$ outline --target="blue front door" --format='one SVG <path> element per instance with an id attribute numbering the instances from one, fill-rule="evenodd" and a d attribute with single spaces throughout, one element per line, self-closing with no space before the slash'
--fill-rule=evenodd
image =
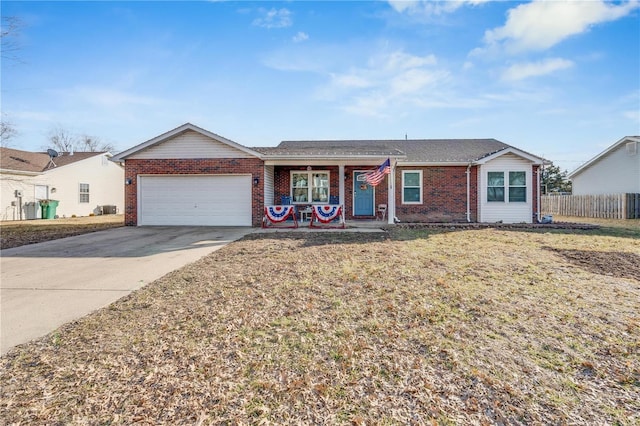
<path id="1" fill-rule="evenodd" d="M 374 216 L 374 188 L 365 182 L 364 178 L 365 172 L 354 172 L 354 180 L 353 178 L 354 186 L 353 190 L 354 198 L 354 216 Z"/>

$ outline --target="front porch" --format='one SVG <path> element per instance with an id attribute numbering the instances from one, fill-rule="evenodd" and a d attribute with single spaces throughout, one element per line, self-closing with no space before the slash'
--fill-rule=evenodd
<path id="1" fill-rule="evenodd" d="M 382 218 L 385 224 L 393 224 L 395 208 L 394 186 L 395 180 L 395 161 L 393 161 L 390 173 L 376 186 L 369 185 L 364 178 L 366 173 L 376 168 L 389 157 L 373 157 L 365 160 L 335 161 L 309 161 L 302 165 L 298 162 L 286 161 L 265 161 L 264 206 L 285 205 L 295 205 L 298 220 L 308 220 L 311 206 L 341 204 L 345 220 L 350 224 L 361 222 L 365 223 L 373 221 L 380 224 Z"/>

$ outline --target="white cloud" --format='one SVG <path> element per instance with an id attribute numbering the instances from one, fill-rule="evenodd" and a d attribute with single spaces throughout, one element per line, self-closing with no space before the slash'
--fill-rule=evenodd
<path id="1" fill-rule="evenodd" d="M 540 76 L 552 73 L 556 71 L 566 69 L 571 67 L 575 64 L 572 61 L 560 58 L 550 58 L 541 61 L 535 62 L 517 63 L 506 69 L 502 75 L 502 80 L 513 81 L 523 80 L 527 78 Z"/>
<path id="2" fill-rule="evenodd" d="M 305 41 L 309 39 L 309 35 L 301 31 L 294 36 L 292 40 L 297 43 Z"/>
<path id="3" fill-rule="evenodd" d="M 372 58 L 375 64 L 384 66 L 384 68 L 391 71 L 401 69 L 409 69 L 431 65 L 435 65 L 437 61 L 436 56 L 432 55 L 422 56 L 424 57 L 407 54 L 402 51 L 397 51 L 379 58 Z"/>
<path id="4" fill-rule="evenodd" d="M 253 25 L 269 29 L 276 28 L 283 28 L 288 27 L 292 25 L 292 19 L 291 17 L 292 13 L 288 9 L 284 8 L 278 9 L 272 8 L 268 10 L 260 7 L 259 12 L 262 16 L 253 20 Z"/>
<path id="5" fill-rule="evenodd" d="M 608 3 L 601 0 L 583 1 L 544 1 L 538 0 L 531 3 L 522 4 L 509 10 L 505 25 L 485 32 L 484 41 L 488 48 L 503 48 L 512 53 L 531 50 L 542 50 L 550 48 L 568 37 L 588 31 L 592 26 L 624 17 L 640 6 L 637 0 L 619 4 Z"/>
<path id="6" fill-rule="evenodd" d="M 640 110 L 630 110 L 628 111 L 624 111 L 623 113 L 623 117 L 635 122 L 640 123 Z"/>
<path id="7" fill-rule="evenodd" d="M 51 91 L 61 98 L 65 98 L 73 103 L 80 104 L 85 103 L 107 108 L 119 108 L 136 105 L 145 106 L 156 106 L 161 102 L 157 99 L 149 97 L 135 95 L 129 92 L 116 89 L 112 89 L 99 87 L 81 86 L 77 86 L 70 89 Z"/>
<path id="8" fill-rule="evenodd" d="M 451 13 L 463 6 L 468 5 L 475 6 L 489 1 L 491 0 L 456 0 L 444 1 L 422 0 L 389 0 L 388 2 L 393 9 L 399 13 L 405 13 L 409 15 L 434 16 L 441 15 L 447 13 Z"/>
<path id="9" fill-rule="evenodd" d="M 441 85 L 447 82 L 450 76 L 448 71 L 436 68 L 437 60 L 434 55 L 419 56 L 408 54 L 400 50 L 374 56 L 369 59 L 364 67 L 354 67 L 345 72 L 332 73 L 330 83 L 322 91 L 322 97 L 337 102 L 347 112 L 359 115 L 372 116 L 385 116 L 394 108 L 404 105 L 418 106 L 425 108 L 442 103 L 435 95 Z"/>
<path id="10" fill-rule="evenodd" d="M 347 88 L 365 88 L 370 87 L 374 85 L 374 83 L 363 76 L 356 73 L 358 72 L 354 72 L 354 74 L 350 74 L 332 75 L 332 83 L 338 87 Z"/>

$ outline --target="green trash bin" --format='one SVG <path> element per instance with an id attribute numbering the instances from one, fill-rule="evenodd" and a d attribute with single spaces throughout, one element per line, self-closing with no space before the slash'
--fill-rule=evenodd
<path id="1" fill-rule="evenodd" d="M 56 211 L 59 201 L 57 200 L 40 200 L 41 212 L 41 219 L 54 219 L 56 215 Z"/>

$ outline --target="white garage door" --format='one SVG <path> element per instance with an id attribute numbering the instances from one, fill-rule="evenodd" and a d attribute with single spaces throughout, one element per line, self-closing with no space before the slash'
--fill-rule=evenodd
<path id="1" fill-rule="evenodd" d="M 174 176 L 141 176 L 139 189 L 138 220 L 138 225 L 174 225 L 197 226 L 252 226 L 251 207 L 251 176 L 224 175 L 210 176 Z"/>

